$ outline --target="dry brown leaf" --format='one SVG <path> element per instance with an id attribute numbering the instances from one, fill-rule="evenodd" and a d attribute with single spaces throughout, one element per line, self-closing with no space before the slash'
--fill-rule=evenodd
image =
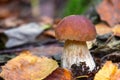
<path id="1" fill-rule="evenodd" d="M 44 34 L 55 38 L 55 31 L 53 30 L 48 30 L 44 32 Z"/>
<path id="2" fill-rule="evenodd" d="M 96 73 L 94 80 L 111 80 L 111 76 L 114 75 L 118 68 L 118 66 L 114 64 L 110 61 L 107 61 L 102 68 L 102 69 L 99 70 L 98 73 Z"/>
<path id="3" fill-rule="evenodd" d="M 120 0 L 103 0 L 97 7 L 97 11 L 100 16 L 100 18 L 104 21 L 105 21 L 111 26 L 113 26 L 119 23 L 120 23 L 120 14 L 119 16 L 120 12 Z"/>
<path id="4" fill-rule="evenodd" d="M 9 28 L 18 26 L 24 24 L 23 20 L 18 19 L 14 17 L 10 17 L 6 19 L 5 19 L 1 25 L 5 26 L 3 27 L 5 28 Z"/>
<path id="5" fill-rule="evenodd" d="M 45 56 L 50 57 L 56 55 L 60 55 L 61 56 L 63 48 L 64 47 L 62 47 L 58 45 L 48 45 L 44 46 L 36 47 L 30 50 L 32 53 L 33 54 L 37 55 L 38 56 Z"/>
<path id="6" fill-rule="evenodd" d="M 72 76 L 70 71 L 66 69 L 61 68 L 57 68 L 54 72 L 45 79 L 43 80 L 72 80 Z"/>
<path id="7" fill-rule="evenodd" d="M 112 32 L 112 28 L 111 28 L 107 25 L 104 23 L 100 23 L 95 25 L 96 31 L 98 35 L 102 35 Z"/>
<path id="8" fill-rule="evenodd" d="M 120 38 L 120 24 L 116 25 L 115 24 L 115 28 L 114 26 L 112 30 L 115 36 L 119 36 Z"/>
<path id="9" fill-rule="evenodd" d="M 53 72 L 58 66 L 57 62 L 53 60 L 46 57 L 38 57 L 33 55 L 28 51 L 26 51 L 20 54 L 20 55 L 15 58 L 11 59 L 13 60 L 8 61 L 6 65 L 4 66 L 2 66 L 2 71 L 0 75 L 2 77 L 6 80 L 41 80 L 43 79 Z"/>
<path id="10" fill-rule="evenodd" d="M 4 6 L 0 6 L 0 12 L 1 10 L 0 14 L 0 18 L 4 18 L 3 19 L 11 16 L 10 10 L 6 7 Z"/>

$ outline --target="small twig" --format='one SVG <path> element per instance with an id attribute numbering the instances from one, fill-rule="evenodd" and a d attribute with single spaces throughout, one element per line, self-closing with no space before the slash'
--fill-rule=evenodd
<path id="1" fill-rule="evenodd" d="M 106 46 L 107 44 L 108 43 L 112 40 L 113 36 L 114 37 L 113 33 L 107 40 L 105 43 Z"/>
<path id="2" fill-rule="evenodd" d="M 86 75 L 84 75 L 76 77 L 76 79 L 81 78 L 88 78 L 90 76 Z"/>

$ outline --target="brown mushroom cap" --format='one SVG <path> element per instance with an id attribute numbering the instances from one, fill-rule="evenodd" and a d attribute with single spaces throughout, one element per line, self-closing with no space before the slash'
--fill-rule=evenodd
<path id="1" fill-rule="evenodd" d="M 56 28 L 55 30 L 56 36 L 59 40 L 69 40 L 84 41 L 88 41 L 93 40 L 96 36 L 96 31 L 94 26 L 90 20 L 83 16 L 75 15 L 70 16 L 66 17 L 61 21 L 60 22 Z"/>

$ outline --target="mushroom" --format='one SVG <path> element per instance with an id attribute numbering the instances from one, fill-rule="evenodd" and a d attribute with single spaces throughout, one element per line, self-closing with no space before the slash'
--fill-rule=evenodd
<path id="1" fill-rule="evenodd" d="M 87 41 L 93 40 L 96 36 L 96 31 L 94 26 L 90 20 L 83 16 L 77 15 L 73 15 L 66 17 L 58 23 L 58 24 L 55 30 L 56 38 L 58 38 L 60 40 L 65 40 L 64 50 L 62 56 L 62 67 L 65 68 L 70 69 L 73 64 L 79 65 L 81 61 L 82 62 L 85 62 L 87 67 L 89 67 L 89 71 L 92 71 L 95 67 L 96 66 L 94 61 L 88 49 L 86 42 Z"/>

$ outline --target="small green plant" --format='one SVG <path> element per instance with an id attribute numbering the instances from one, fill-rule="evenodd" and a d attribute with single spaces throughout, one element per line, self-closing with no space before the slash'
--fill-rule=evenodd
<path id="1" fill-rule="evenodd" d="M 89 9 L 89 7 L 92 2 L 92 0 L 68 0 L 67 5 L 66 3 L 66 8 L 64 10 L 64 16 L 66 16 L 74 14 L 83 14 L 88 7 Z"/>

